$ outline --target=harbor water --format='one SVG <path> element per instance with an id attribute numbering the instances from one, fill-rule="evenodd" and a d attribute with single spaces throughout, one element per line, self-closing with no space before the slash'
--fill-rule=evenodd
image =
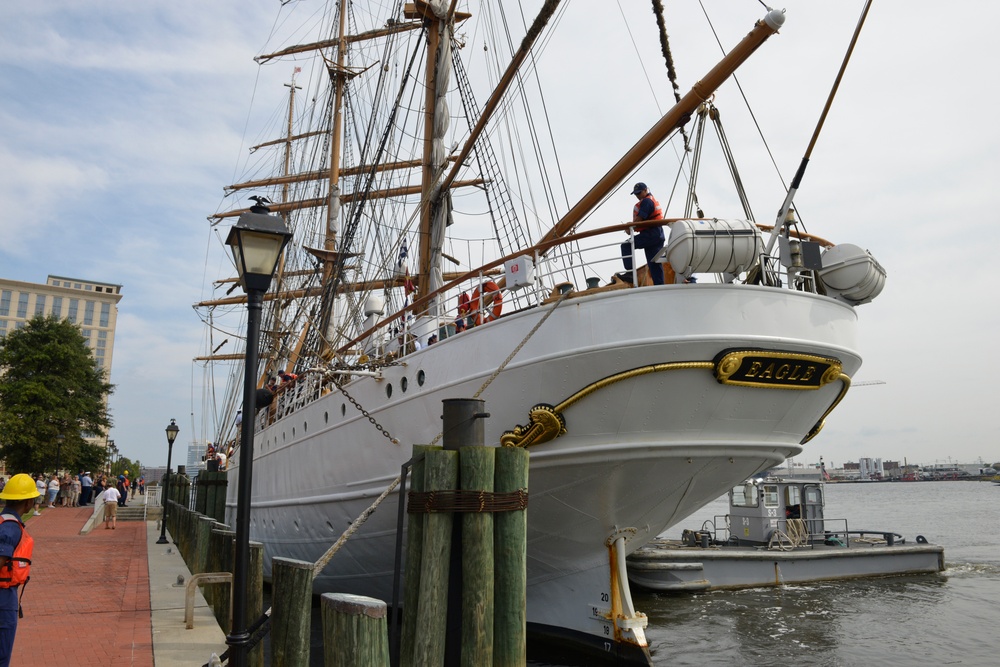
<path id="1" fill-rule="evenodd" d="M 1000 603 L 1000 486 L 987 482 L 943 482 L 826 484 L 826 518 L 846 518 L 850 529 L 876 529 L 897 532 L 912 543 L 918 534 L 945 547 L 946 571 L 940 576 L 900 577 L 696 594 L 655 594 L 632 590 L 636 608 L 649 616 L 647 635 L 655 665 L 882 665 L 997 665 L 995 638 Z M 726 514 L 727 500 L 721 498 L 664 535 L 679 539 L 681 528 L 699 529 L 705 519 Z"/>
<path id="2" fill-rule="evenodd" d="M 884 578 L 693 594 L 659 594 L 633 589 L 634 606 L 650 618 L 646 633 L 655 665 L 675 667 L 800 665 L 821 666 L 907 666 L 915 664 L 984 666 L 997 664 L 995 641 L 1000 601 L 1000 486 L 987 482 L 953 481 L 939 482 L 826 484 L 826 518 L 847 519 L 850 530 L 873 529 L 899 533 L 910 543 L 919 535 L 945 547 L 946 571 L 940 575 Z M 666 533 L 664 537 L 679 538 L 682 529 L 700 529 L 704 521 L 727 512 L 726 498 L 713 502 Z M 312 665 L 322 665 L 322 639 L 317 606 L 314 610 Z M 579 663 L 528 662 L 531 667 L 587 667 Z"/>

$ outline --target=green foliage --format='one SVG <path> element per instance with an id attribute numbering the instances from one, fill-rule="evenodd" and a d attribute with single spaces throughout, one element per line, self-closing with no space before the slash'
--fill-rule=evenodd
<path id="1" fill-rule="evenodd" d="M 8 470 L 14 472 L 35 472 L 54 469 L 57 455 L 57 435 L 63 435 L 65 439 L 59 448 L 59 459 L 64 464 L 74 462 L 85 452 L 82 432 L 101 433 L 112 425 L 104 401 L 114 388 L 107 380 L 105 371 L 97 366 L 79 329 L 68 321 L 38 316 L 28 322 L 24 328 L 12 331 L 0 341 L 0 456 L 6 460 Z"/>
<path id="2" fill-rule="evenodd" d="M 129 479 L 136 479 L 140 474 L 141 463 L 139 461 L 135 461 L 123 456 L 115 461 L 112 465 L 112 475 L 117 477 L 118 475 L 123 474 L 127 469 Z"/>
<path id="3" fill-rule="evenodd" d="M 77 451 L 77 455 L 69 460 L 64 459 L 66 468 L 71 472 L 75 473 L 81 470 L 97 473 L 104 470 L 107 457 L 107 450 L 101 446 L 83 442 Z"/>

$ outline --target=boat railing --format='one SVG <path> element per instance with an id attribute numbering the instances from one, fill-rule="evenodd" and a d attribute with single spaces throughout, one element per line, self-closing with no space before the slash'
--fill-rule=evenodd
<path id="1" fill-rule="evenodd" d="M 500 317 L 551 303 L 561 298 L 571 298 L 651 283 L 645 275 L 645 252 L 634 247 L 634 240 L 639 227 L 631 223 L 623 223 L 553 239 L 505 256 L 449 280 L 436 291 L 421 297 L 398 311 L 384 314 L 353 339 L 339 348 L 340 357 L 366 363 L 391 361 L 419 349 L 430 342 L 433 335 L 439 341 L 474 327 L 485 325 Z M 764 271 L 768 277 L 759 284 L 815 292 L 817 287 L 810 273 L 787 269 L 780 261 L 765 258 Z M 622 243 L 635 259 L 628 281 L 615 280 L 613 276 L 623 272 Z M 698 274 L 702 282 L 722 281 L 721 274 Z M 662 224 L 667 225 L 686 219 L 666 219 Z"/>

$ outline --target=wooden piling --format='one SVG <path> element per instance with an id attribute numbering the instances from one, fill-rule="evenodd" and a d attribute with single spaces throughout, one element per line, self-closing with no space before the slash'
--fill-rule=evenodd
<path id="1" fill-rule="evenodd" d="M 410 513 L 407 520 L 406 554 L 403 581 L 403 618 L 400 645 L 400 667 L 408 667 L 412 666 L 414 640 L 418 629 L 417 621 L 422 547 L 423 549 L 424 513 Z M 418 493 L 425 490 L 424 480 L 425 474 L 425 456 L 428 451 L 441 450 L 440 446 L 414 445 L 412 449 L 413 464 L 410 475 L 410 491 Z"/>
<path id="2" fill-rule="evenodd" d="M 195 511 L 203 515 L 209 515 L 206 510 L 207 492 L 208 485 L 204 483 L 207 481 L 207 471 L 200 471 L 197 477 L 197 483 L 195 489 L 196 496 L 195 499 Z"/>
<path id="3" fill-rule="evenodd" d="M 526 543 L 527 517 L 526 510 L 497 513 L 494 518 L 495 528 L 494 534 L 495 576 L 494 641 L 493 667 L 523 667 L 526 662 Z M 523 448 L 501 447 L 496 449 L 495 491 L 500 494 L 528 488 L 529 453 Z"/>
<path id="4" fill-rule="evenodd" d="M 209 572 L 233 572 L 235 537 L 235 532 L 227 529 L 216 528 L 212 532 L 209 561 Z M 231 590 L 224 590 L 221 586 L 206 588 L 206 598 L 209 602 L 222 629 L 226 633 L 231 632 L 231 621 L 229 614 Z"/>
<path id="5" fill-rule="evenodd" d="M 211 534 L 212 530 L 217 524 L 213 518 L 196 514 L 196 523 L 194 528 L 195 532 L 193 550 L 194 556 L 189 566 L 190 571 L 196 574 L 208 572 L 208 557 Z"/>
<path id="6" fill-rule="evenodd" d="M 272 558 L 272 616 L 270 636 L 271 644 L 272 667 L 297 667 L 310 664 L 310 624 L 313 576 L 313 563 L 278 557 Z"/>
<path id="7" fill-rule="evenodd" d="M 321 611 L 323 626 L 325 667 L 389 667 L 389 656 L 386 616 L 386 604 L 380 600 L 356 595 L 327 593 L 321 596 Z"/>
<path id="8" fill-rule="evenodd" d="M 419 601 L 417 606 L 422 632 L 415 637 L 413 659 L 415 665 L 443 665 L 445 649 L 449 569 L 453 516 L 453 512 L 431 512 L 424 515 L 424 530 L 421 560 Z M 453 450 L 427 451 L 425 458 L 424 484 L 427 491 L 456 489 L 458 474 L 458 452 Z"/>
<path id="9" fill-rule="evenodd" d="M 461 515 L 462 527 L 462 606 L 461 667 L 480 667 L 493 665 L 494 619 L 494 518 L 492 513 L 481 511 L 466 511 Z M 495 447 L 467 446 L 460 449 L 460 467 L 461 489 L 468 494 L 476 492 L 492 492 L 494 488 L 495 466 Z"/>

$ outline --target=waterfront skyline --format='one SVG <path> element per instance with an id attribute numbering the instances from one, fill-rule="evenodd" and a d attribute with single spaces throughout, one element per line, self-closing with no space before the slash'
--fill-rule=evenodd
<path id="1" fill-rule="evenodd" d="M 206 217 L 222 206 L 222 187 L 234 179 L 234 166 L 258 140 L 258 119 L 247 114 L 253 96 L 280 110 L 293 62 L 258 68 L 250 59 L 263 49 L 280 3 L 275 0 L 210 3 L 183 1 L 164 6 L 112 1 L 95 5 L 58 0 L 37 6 L 14 3 L 0 8 L 6 30 L 0 53 L 5 74 L 0 81 L 0 163 L 6 176 L 0 187 L 7 214 L 1 217 L 0 277 L 38 283 L 51 273 L 123 285 L 112 379 L 118 388 L 110 402 L 115 424 L 110 436 L 126 456 L 155 466 L 167 463 L 163 428 L 175 417 L 182 429 L 178 445 L 214 436 L 199 402 L 201 376 L 190 360 L 203 352 L 202 328 L 189 305 L 211 295 L 207 284 L 230 271 L 217 243 Z M 968 3 L 942 27 L 938 4 L 896 1 L 876 1 L 796 201 L 821 236 L 868 247 L 889 272 L 886 290 L 875 302 L 858 308 L 864 365 L 855 380 L 884 381 L 854 388 L 798 460 L 904 459 L 930 466 L 945 447 L 956 461 L 1000 460 L 991 400 L 995 394 L 977 356 L 992 349 L 992 332 L 1000 327 L 993 290 L 999 271 L 981 249 L 998 246 L 993 184 L 1000 173 L 1000 128 L 961 116 L 944 101 L 968 101 L 987 110 L 999 97 L 996 83 L 981 74 L 990 56 L 991 30 L 1000 11 L 987 3 Z M 648 2 L 607 4 L 607 36 L 639 50 L 588 69 L 589 83 L 568 79 L 555 85 L 551 97 L 562 130 L 608 123 L 617 131 L 569 146 L 564 157 L 566 189 L 577 198 L 671 101 Z M 797 166 L 864 2 L 824 3 L 789 0 L 787 24 L 738 74 L 787 182 Z M 717 48 L 693 5 L 668 10 L 668 25 L 683 92 L 717 60 Z M 560 30 L 537 56 L 542 68 L 587 58 L 584 48 L 564 36 L 593 15 L 594 5 L 567 2 Z M 705 4 L 724 45 L 732 47 L 764 12 L 759 4 L 728 0 Z M 735 151 L 748 131 L 737 91 L 729 81 L 717 96 Z M 653 88 L 620 88 L 619 63 L 642 63 Z M 656 165 L 637 174 L 657 192 L 666 191 L 673 171 Z M 625 191 L 611 198 L 623 220 L 635 201 Z M 763 221 L 780 202 L 772 197 L 752 200 Z M 744 177 L 753 189 L 763 177 L 751 172 Z M 317 3 L 300 2 L 302 12 Z"/>

